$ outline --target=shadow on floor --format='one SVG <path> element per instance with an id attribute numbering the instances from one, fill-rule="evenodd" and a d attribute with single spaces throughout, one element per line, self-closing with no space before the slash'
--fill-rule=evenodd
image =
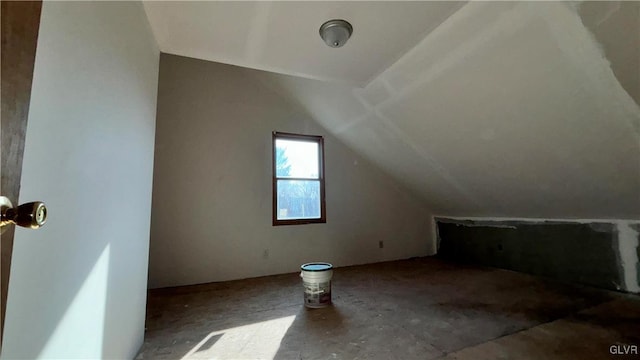
<path id="1" fill-rule="evenodd" d="M 583 356 L 607 354 L 611 341 L 635 341 L 633 337 L 623 336 L 627 332 L 640 334 L 635 313 L 640 311 L 640 297 L 581 286 L 569 285 L 511 271 L 454 264 L 431 258 L 424 258 L 334 269 L 332 286 L 333 306 L 310 310 L 303 306 L 303 289 L 297 274 L 290 274 L 150 292 L 145 343 L 138 358 L 167 359 L 189 358 L 248 359 L 263 358 L 292 359 L 432 359 L 455 356 L 466 349 L 498 343 L 512 337 L 518 341 L 501 346 L 498 355 L 488 352 L 487 359 L 503 356 L 521 358 L 509 352 L 523 342 L 530 346 L 524 333 L 560 321 L 557 335 L 551 336 L 546 332 L 532 349 L 544 349 L 535 355 L 554 359 L 554 352 L 567 355 L 558 344 L 551 346 L 554 338 L 561 338 L 566 331 L 572 332 L 572 338 L 591 342 L 587 354 L 570 354 Z M 602 336 L 594 327 L 605 329 L 607 336 Z M 615 324 L 604 319 L 615 314 Z M 473 359 L 477 354 L 471 352 L 466 358 Z M 600 309 L 596 317 L 588 312 Z"/>

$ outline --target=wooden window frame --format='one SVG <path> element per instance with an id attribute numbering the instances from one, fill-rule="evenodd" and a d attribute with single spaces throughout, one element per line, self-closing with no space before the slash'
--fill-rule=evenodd
<path id="1" fill-rule="evenodd" d="M 324 140 L 322 136 L 312 135 L 306 135 L 273 131 L 272 134 L 272 191 L 273 195 L 272 214 L 272 225 L 275 226 L 326 223 L 325 181 L 324 150 Z M 318 154 L 319 174 L 317 181 L 320 183 L 320 218 L 304 219 L 291 219 L 281 220 L 277 219 L 277 181 L 285 179 L 288 180 L 315 180 L 317 179 L 284 177 L 277 177 L 276 172 L 276 139 L 294 140 L 310 142 L 318 144 L 319 148 Z"/>

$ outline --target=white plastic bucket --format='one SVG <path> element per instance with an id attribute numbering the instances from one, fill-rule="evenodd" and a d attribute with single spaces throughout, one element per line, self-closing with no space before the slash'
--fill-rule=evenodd
<path id="1" fill-rule="evenodd" d="M 331 304 L 331 292 L 332 264 L 321 262 L 315 262 L 313 263 L 308 263 L 301 266 L 301 271 L 300 276 L 303 280 L 304 292 L 304 306 L 311 308 L 320 308 L 325 307 Z"/>

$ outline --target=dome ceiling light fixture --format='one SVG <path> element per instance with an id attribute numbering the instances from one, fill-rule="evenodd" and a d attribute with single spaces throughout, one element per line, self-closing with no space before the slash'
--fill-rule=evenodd
<path id="1" fill-rule="evenodd" d="M 350 23 L 344 20 L 334 19 L 335 20 L 330 20 L 322 24 L 319 30 L 320 35 L 327 45 L 334 48 L 338 48 L 343 46 L 351 36 L 353 29 Z"/>

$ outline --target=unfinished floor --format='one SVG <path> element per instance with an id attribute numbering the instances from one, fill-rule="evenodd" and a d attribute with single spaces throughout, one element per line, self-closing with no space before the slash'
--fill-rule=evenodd
<path id="1" fill-rule="evenodd" d="M 637 352 L 640 345 L 640 296 L 560 283 L 511 271 L 447 263 L 431 257 L 334 269 L 333 306 L 322 309 L 307 309 L 302 306 L 303 291 L 297 273 L 251 279 L 149 291 L 147 325 L 144 344 L 137 359 L 441 359 L 573 359 L 636 358 L 638 355 L 615 355 L 610 352 Z"/>

